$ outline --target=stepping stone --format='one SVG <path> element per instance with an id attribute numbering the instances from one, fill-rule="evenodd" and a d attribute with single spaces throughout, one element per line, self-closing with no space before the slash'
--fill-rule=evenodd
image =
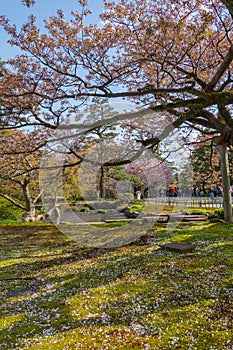
<path id="1" fill-rule="evenodd" d="M 10 298 L 11 297 L 16 297 L 21 296 L 27 294 L 31 294 L 35 292 L 35 290 L 29 289 L 21 289 L 21 290 L 9 292 L 6 293 L 6 296 Z"/>
<path id="2" fill-rule="evenodd" d="M 143 222 L 152 223 L 158 222 L 159 223 L 167 223 L 169 221 L 170 215 L 156 215 L 152 216 L 143 216 L 142 218 Z"/>
<path id="3" fill-rule="evenodd" d="M 207 219 L 207 216 L 201 215 L 185 215 L 182 220 L 184 222 L 200 221 L 207 221 L 208 217 Z"/>
<path id="4" fill-rule="evenodd" d="M 106 224 L 107 223 L 120 222 L 130 222 L 134 220 L 132 219 L 122 218 L 118 219 L 120 218 L 113 218 L 111 219 L 106 219 L 104 220 Z"/>
<path id="5" fill-rule="evenodd" d="M 172 243 L 162 244 L 164 245 L 159 245 L 162 250 L 173 251 L 181 252 L 183 253 L 187 253 L 192 252 L 195 248 L 196 246 L 192 244 L 185 244 L 181 243 L 171 242 Z"/>
<path id="6" fill-rule="evenodd" d="M 16 277 L 7 278 L 2 277 L 4 278 L 0 278 L 0 283 L 4 281 L 5 282 L 11 282 L 15 281 L 28 282 L 29 284 L 28 288 L 21 289 L 13 291 L 6 292 L 5 296 L 10 298 L 12 297 L 16 297 L 28 294 L 32 294 L 36 292 L 38 289 L 40 285 L 42 285 L 43 282 L 40 280 L 35 278 L 25 277 L 26 278 Z"/>
<path id="7" fill-rule="evenodd" d="M 187 214 L 183 215 L 174 213 L 170 215 L 170 222 L 196 222 L 207 221 L 207 216 L 203 215 L 191 215 Z"/>

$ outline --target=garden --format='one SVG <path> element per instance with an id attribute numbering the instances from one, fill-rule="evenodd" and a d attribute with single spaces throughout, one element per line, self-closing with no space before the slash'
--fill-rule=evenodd
<path id="1" fill-rule="evenodd" d="M 233 47 L 233 0 L 158 1 L 150 0 L 79 0 L 73 1 L 9 0 L 1 3 L 0 119 L 0 350 L 133 350 L 233 350 L 233 166 L 233 95 L 232 91 Z"/>
<path id="2" fill-rule="evenodd" d="M 163 349 L 232 349 L 233 345 L 232 317 L 233 297 L 233 225 L 206 222 L 202 223 L 180 223 L 176 229 L 171 231 L 166 224 L 154 224 L 149 235 L 154 238 L 153 244 L 144 245 L 136 241 L 128 245 L 115 248 L 86 248 L 69 239 L 50 224 L 21 224 L 1 225 L 0 293 L 1 297 L 0 325 L 1 333 L 0 337 L 1 349 Z M 175 242 L 195 245 L 195 249 L 189 253 L 160 250 L 160 244 Z"/>

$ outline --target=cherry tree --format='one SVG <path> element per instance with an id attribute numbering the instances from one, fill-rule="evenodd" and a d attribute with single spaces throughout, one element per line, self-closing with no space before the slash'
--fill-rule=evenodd
<path id="1" fill-rule="evenodd" d="M 40 166 L 41 147 L 45 144 L 41 134 L 37 132 L 13 132 L 7 131 L 2 134 L 0 138 L 0 178 L 2 181 L 2 187 L 0 191 L 0 196 L 11 202 L 11 203 L 25 212 L 22 219 L 25 221 L 35 221 L 36 217 L 35 206 L 41 195 L 41 193 L 38 187 L 38 174 Z M 15 198 L 19 196 L 14 196 L 14 192 L 21 193 L 20 198 Z M 12 194 L 9 196 L 9 186 L 13 187 Z M 4 186 L 4 183 L 12 185 Z"/>
<path id="2" fill-rule="evenodd" d="M 150 115 L 150 129 L 141 130 L 140 142 L 144 147 L 153 149 L 163 138 L 169 136 L 171 129 L 184 127 L 214 136 L 214 143 L 221 149 L 222 165 L 227 163 L 226 151 L 228 144 L 233 145 L 233 125 L 231 107 L 233 101 L 232 86 L 232 62 L 233 58 L 232 29 L 233 6 L 231 0 L 203 0 L 167 2 L 140 0 L 122 0 L 118 2 L 103 1 L 105 9 L 101 16 L 100 24 L 87 24 L 86 18 L 91 12 L 86 1 L 79 1 L 83 8 L 80 12 L 73 12 L 71 20 L 67 21 L 64 13 L 60 9 L 56 15 L 45 20 L 45 29 L 42 33 L 36 25 L 36 19 L 32 16 L 26 24 L 18 31 L 5 17 L 1 17 L 1 24 L 10 36 L 10 43 L 19 47 L 22 51 L 21 55 L 9 60 L 0 80 L 1 101 L 3 108 L 1 123 L 2 128 L 20 128 L 41 125 L 53 129 L 58 127 L 71 128 L 87 132 L 108 123 L 134 120 L 134 125 L 140 126 L 140 119 Z M 122 97 L 132 99 L 141 108 L 131 113 L 122 113 L 107 120 L 100 120 L 91 124 L 75 123 L 61 124 L 68 116 L 72 121 L 82 105 L 89 102 L 93 97 L 110 99 Z M 228 206 L 227 221 L 231 221 L 231 206 L 228 194 L 229 181 L 225 181 L 225 207 Z M 160 123 L 155 122 L 152 111 L 159 117 L 168 121 L 167 125 L 160 129 Z M 226 173 L 226 166 L 221 170 Z"/>
<path id="3" fill-rule="evenodd" d="M 34 5 L 35 4 L 35 0 L 22 0 L 22 3 L 28 7 L 30 7 Z"/>
<path id="4" fill-rule="evenodd" d="M 160 159 L 151 154 L 148 154 L 144 156 L 143 155 L 136 160 L 130 163 L 125 166 L 125 171 L 130 174 L 132 174 L 138 177 L 142 180 L 143 184 L 140 188 L 142 189 L 143 195 L 147 195 L 152 196 L 156 195 L 156 191 L 162 191 L 165 193 L 167 187 L 171 182 L 174 178 L 174 171 L 165 160 Z"/>
<path id="5" fill-rule="evenodd" d="M 54 127 L 61 122 L 62 116 L 67 109 L 74 114 L 82 100 L 88 97 L 131 97 L 145 102 L 156 111 L 169 113 L 175 127 L 187 122 L 217 130 L 227 142 L 232 142 L 230 119 L 227 107 L 231 104 L 231 65 L 233 53 L 231 42 L 232 18 L 221 1 L 212 2 L 194 1 L 191 7 L 189 2 L 177 1 L 175 6 L 169 3 L 141 1 L 127 1 L 123 0 L 118 3 L 105 2 L 105 11 L 101 16 L 103 26 L 84 25 L 84 17 L 91 11 L 86 9 L 80 13 L 73 13 L 73 19 L 68 23 L 62 11 L 45 21 L 46 33 L 40 33 L 33 15 L 19 32 L 3 16 L 1 23 L 11 36 L 10 43 L 19 47 L 23 53 L 9 62 L 12 66 L 12 74 L 5 74 L 1 84 L 8 82 L 8 88 L 3 95 L 3 102 L 12 110 L 10 118 L 18 116 L 20 110 L 29 114 L 27 121 L 18 118 L 18 123 L 41 123 Z M 217 117 L 211 110 L 213 106 L 220 110 L 223 120 Z M 38 106 L 43 106 L 43 111 L 38 111 Z M 231 11 L 229 2 L 225 2 Z M 150 139 L 147 143 L 157 141 Z"/>

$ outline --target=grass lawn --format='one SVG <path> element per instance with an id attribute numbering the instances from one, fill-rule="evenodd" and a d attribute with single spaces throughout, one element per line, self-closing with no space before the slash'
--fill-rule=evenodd
<path id="1" fill-rule="evenodd" d="M 233 225 L 203 222 L 205 223 L 182 223 L 171 232 L 162 224 L 154 226 L 150 233 L 155 238 L 155 244 L 143 246 L 136 244 L 110 249 L 83 247 L 70 240 L 51 225 L 30 224 L 26 225 L 0 225 L 0 296 L 1 300 L 0 319 L 0 349 L 67 349 L 117 349 L 146 349 L 159 350 L 174 349 L 195 350 L 233 349 Z M 172 241 L 196 244 L 196 249 L 191 253 L 185 254 L 160 250 L 158 244 Z M 13 295 L 18 291 L 20 295 Z"/>

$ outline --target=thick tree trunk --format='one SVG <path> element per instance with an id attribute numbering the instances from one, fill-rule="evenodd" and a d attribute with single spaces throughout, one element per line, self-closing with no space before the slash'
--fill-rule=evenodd
<path id="1" fill-rule="evenodd" d="M 44 190 L 42 190 L 34 200 L 31 198 L 30 191 L 30 179 L 28 178 L 29 179 L 26 178 L 22 184 L 22 182 L 18 182 L 21 186 L 23 191 L 23 195 L 25 203 L 25 205 L 18 203 L 12 198 L 5 194 L 0 193 L 0 197 L 3 197 L 15 206 L 23 210 L 24 212 L 21 219 L 25 222 L 38 221 L 42 221 L 45 217 L 44 213 L 36 216 L 35 204 L 42 194 Z"/>
<path id="2" fill-rule="evenodd" d="M 227 147 L 224 143 L 219 146 L 220 147 L 220 151 L 221 169 L 222 178 L 223 196 L 224 216 L 224 220 L 228 223 L 232 223 L 232 202 L 230 190 L 230 182 L 229 169 L 228 156 Z"/>
<path id="3" fill-rule="evenodd" d="M 32 222 L 36 221 L 36 216 L 35 205 L 31 197 L 30 192 L 29 185 L 29 181 L 25 180 L 22 186 L 23 190 L 23 194 L 25 202 L 25 207 L 26 211 L 25 212 L 22 216 L 22 221 L 27 222 Z"/>
<path id="4" fill-rule="evenodd" d="M 100 198 L 104 199 L 106 195 L 105 190 L 105 184 L 106 170 L 104 166 L 101 166 L 100 182 L 99 183 L 100 189 L 100 193 L 99 191 Z"/>

